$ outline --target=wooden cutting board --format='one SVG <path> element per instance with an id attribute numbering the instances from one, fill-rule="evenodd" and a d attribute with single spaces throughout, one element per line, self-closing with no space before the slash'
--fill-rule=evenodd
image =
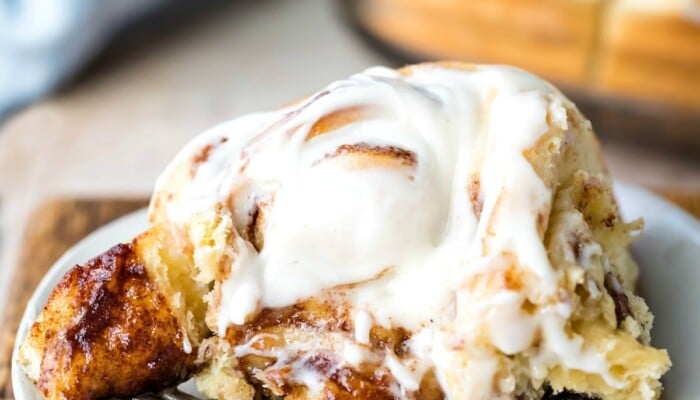
<path id="1" fill-rule="evenodd" d="M 47 202 L 36 209 L 29 221 L 20 258 L 20 266 L 13 277 L 8 304 L 2 319 L 3 324 L 0 328 L 0 399 L 14 399 L 10 379 L 11 355 L 18 324 L 27 302 L 36 286 L 49 268 L 63 253 L 93 230 L 116 218 L 147 205 L 147 199 L 58 199 Z M 658 191 L 664 196 L 700 218 L 700 193 L 686 193 L 670 191 Z"/>

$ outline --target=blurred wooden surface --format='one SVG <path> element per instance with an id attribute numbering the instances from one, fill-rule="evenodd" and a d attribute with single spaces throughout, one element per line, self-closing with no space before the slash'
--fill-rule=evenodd
<path id="1" fill-rule="evenodd" d="M 58 217 L 32 217 L 30 213 L 50 198 L 148 197 L 157 176 L 185 143 L 201 131 L 243 113 L 270 109 L 372 65 L 392 63 L 370 48 L 341 22 L 334 2 L 324 0 L 290 1 L 234 2 L 177 29 L 139 37 L 133 49 L 109 54 L 85 75 L 79 77 L 57 94 L 22 111 L 0 125 L 0 316 L 7 299 L 15 313 L 24 308 L 22 298 L 12 290 L 33 287 L 33 281 L 23 282 L 22 273 L 40 276 L 60 252 L 90 230 L 119 212 L 93 211 L 95 220 L 86 220 L 82 229 L 72 223 L 65 225 L 66 233 L 54 240 L 38 233 L 64 232 L 48 225 Z M 615 178 L 647 187 L 674 190 L 679 193 L 700 193 L 700 159 L 680 159 L 626 144 L 607 142 L 603 146 L 607 163 Z M 25 254 L 33 255 L 41 267 L 26 260 Z M 63 208 L 59 207 L 47 215 L 61 215 Z M 61 243 L 47 245 L 51 239 Z"/>
<path id="2" fill-rule="evenodd" d="M 694 215 L 696 218 L 700 219 L 700 191 L 696 192 L 689 192 L 669 190 L 657 190 L 657 192 L 664 196 L 667 199 Z"/>

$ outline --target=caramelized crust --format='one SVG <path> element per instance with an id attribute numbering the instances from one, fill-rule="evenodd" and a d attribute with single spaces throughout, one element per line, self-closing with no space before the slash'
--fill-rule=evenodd
<path id="1" fill-rule="evenodd" d="M 127 396 L 158 389 L 180 382 L 195 370 L 194 353 L 188 354 L 183 351 L 184 333 L 167 300 L 159 291 L 136 251 L 133 243 L 117 245 L 83 265 L 76 266 L 67 273 L 55 288 L 38 320 L 31 328 L 22 350 L 23 363 L 40 363 L 37 386 L 47 399 L 90 399 L 108 396 Z M 30 359 L 36 354 L 40 359 Z"/>
<path id="2" fill-rule="evenodd" d="M 367 106 L 355 106 L 346 109 L 342 109 L 322 117 L 312 126 L 306 138 L 307 141 L 317 136 L 322 135 L 359 120 L 370 118 L 377 114 L 377 110 Z"/>
<path id="3" fill-rule="evenodd" d="M 367 360 L 357 367 L 338 364 L 331 354 L 326 355 L 322 349 L 309 357 L 303 353 L 294 354 L 283 366 L 277 365 L 274 355 L 262 355 L 267 351 L 277 348 L 283 348 L 306 341 L 317 340 L 322 343 L 329 335 L 338 334 L 351 338 L 354 327 L 346 307 L 336 303 L 312 299 L 287 307 L 262 310 L 255 319 L 244 325 L 228 327 L 225 342 L 241 345 L 248 343 L 252 349 L 260 351 L 238 357 L 236 368 L 241 371 L 247 382 L 253 386 L 256 392 L 264 398 L 280 396 L 288 400 L 306 400 L 319 399 L 340 400 L 363 399 L 396 399 L 395 378 L 387 373 L 376 360 Z M 369 342 L 365 348 L 383 359 L 383 354 L 390 353 L 400 358 L 406 355 L 405 343 L 411 334 L 402 328 L 391 329 L 375 326 L 370 329 Z M 290 364 L 294 364 L 323 377 L 323 387 L 318 394 L 310 394 L 308 389 L 292 380 L 293 368 Z M 443 399 L 444 395 L 434 375 L 427 373 L 413 398 L 425 400 Z M 230 392 L 218 398 L 231 398 Z"/>
<path id="4" fill-rule="evenodd" d="M 403 167 L 415 167 L 417 163 L 416 155 L 407 150 L 392 146 L 374 146 L 364 143 L 359 143 L 355 144 L 345 144 L 338 147 L 335 152 L 326 154 L 325 159 L 330 159 L 342 156 L 355 158 L 350 158 L 349 167 L 354 167 L 358 169 L 373 167 L 385 166 L 390 167 L 394 166 Z"/>

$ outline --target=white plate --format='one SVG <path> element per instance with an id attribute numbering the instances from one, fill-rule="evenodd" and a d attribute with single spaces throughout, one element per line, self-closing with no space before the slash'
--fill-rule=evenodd
<path id="1" fill-rule="evenodd" d="M 642 189 L 617 182 L 616 193 L 626 220 L 642 217 L 646 220 L 644 235 L 634 244 L 633 249 L 641 268 L 639 288 L 656 316 L 652 337 L 655 345 L 669 350 L 674 366 L 664 379 L 666 389 L 664 398 L 668 400 L 680 400 L 700 398 L 700 305 L 700 222 L 677 207 Z M 94 232 L 63 255 L 52 267 L 39 285 L 31 298 L 20 323 L 16 338 L 22 339 L 45 303 L 50 292 L 66 271 L 76 264 L 82 263 L 121 241 L 125 241 L 146 229 L 148 225 L 145 210 L 140 210 L 117 220 Z M 12 381 L 16 399 L 21 400 L 38 400 L 42 398 L 17 366 L 17 347 L 21 340 L 16 340 L 13 356 Z"/>

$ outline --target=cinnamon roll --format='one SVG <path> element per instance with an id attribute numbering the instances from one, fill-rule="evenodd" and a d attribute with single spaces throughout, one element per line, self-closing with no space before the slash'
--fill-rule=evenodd
<path id="1" fill-rule="evenodd" d="M 652 316 L 642 298 L 633 293 L 638 270 L 627 248 L 643 227 L 640 221 L 628 223 L 621 220 L 591 125 L 557 89 L 531 74 L 510 67 L 438 63 L 414 65 L 397 70 L 374 68 L 335 83 L 301 101 L 280 110 L 241 117 L 202 134 L 185 147 L 158 180 L 150 208 L 150 222 L 168 237 L 169 248 L 189 263 L 185 273 L 167 276 L 201 292 L 206 312 L 189 313 L 183 321 L 206 324 L 207 338 L 193 334 L 197 385 L 207 397 L 221 399 L 275 398 L 298 399 L 550 399 L 554 398 L 657 399 L 661 391 L 660 378 L 671 364 L 667 352 L 650 346 Z"/>

